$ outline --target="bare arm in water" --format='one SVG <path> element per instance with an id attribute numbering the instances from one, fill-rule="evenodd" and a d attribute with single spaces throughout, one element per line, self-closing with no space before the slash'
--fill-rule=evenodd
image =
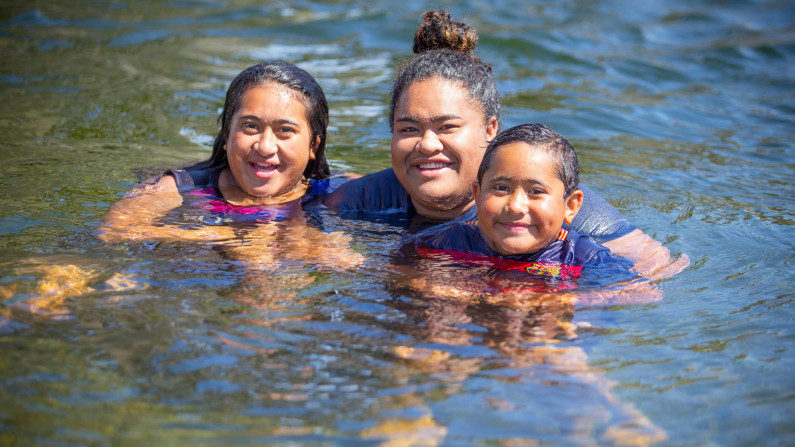
<path id="1" fill-rule="evenodd" d="M 125 197 L 112 206 L 99 229 L 98 238 L 106 242 L 114 242 L 148 240 L 175 241 L 203 241 L 207 242 L 223 240 L 234 237 L 234 233 L 231 228 L 224 226 L 207 226 L 195 229 L 187 229 L 172 225 L 164 225 L 155 223 L 170 211 L 182 205 L 183 199 L 179 192 L 174 178 L 169 175 L 163 175 L 158 181 L 138 186 Z"/>
<path id="2" fill-rule="evenodd" d="M 181 205 L 183 201 L 172 176 L 166 174 L 155 183 L 139 187 L 113 206 L 106 216 L 100 230 L 99 238 L 106 242 L 147 240 L 201 242 L 219 246 L 234 260 L 246 262 L 253 268 L 266 269 L 280 259 L 302 260 L 330 268 L 349 268 L 360 264 L 363 260 L 362 256 L 350 250 L 350 238 L 338 232 L 323 232 L 298 219 L 277 223 L 263 223 L 237 231 L 232 227 L 224 225 L 210 225 L 199 228 L 187 229 L 175 225 L 159 224 L 157 220 Z"/>
<path id="3" fill-rule="evenodd" d="M 631 260 L 635 265 L 635 270 L 640 274 L 651 279 L 663 279 L 677 274 L 690 264 L 690 259 L 685 253 L 677 260 L 672 262 L 669 249 L 661 243 L 655 240 L 639 229 L 636 229 L 626 235 L 601 244 L 610 249 L 613 253 Z"/>
<path id="4" fill-rule="evenodd" d="M 152 183 L 144 183 L 111 207 L 99 229 L 98 238 L 109 243 L 150 240 L 204 244 L 219 248 L 221 253 L 230 260 L 241 262 L 246 272 L 259 273 L 277 268 L 280 260 L 290 259 L 302 261 L 328 269 L 347 269 L 360 265 L 365 257 L 350 249 L 350 238 L 338 232 L 325 232 L 307 225 L 301 218 L 278 223 L 266 222 L 238 229 L 227 225 L 209 225 L 192 229 L 160 223 L 159 219 L 181 205 L 183 201 L 173 177 L 167 175 Z M 39 262 L 32 260 L 30 266 L 19 272 L 41 276 L 33 289 L 29 291 L 30 298 L 19 301 L 14 309 L 51 317 L 68 314 L 65 304 L 69 298 L 80 296 L 93 290 L 99 275 L 93 269 L 75 264 L 62 264 L 57 261 Z M 16 284 L 0 287 L 0 298 L 7 299 L 18 293 Z M 122 276 L 115 275 L 103 284 L 111 289 L 122 287 L 115 283 L 126 280 Z M 0 312 L 0 326 L 5 321 Z"/>

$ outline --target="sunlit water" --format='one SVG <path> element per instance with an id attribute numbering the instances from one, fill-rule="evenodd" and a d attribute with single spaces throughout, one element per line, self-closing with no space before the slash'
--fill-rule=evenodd
<path id="1" fill-rule="evenodd" d="M 94 237 L 102 215 L 147 172 L 207 157 L 226 86 L 241 69 L 263 59 L 291 60 L 315 75 L 327 93 L 332 111 L 329 151 L 333 167 L 363 174 L 389 166 L 388 89 L 393 67 L 410 54 L 412 34 L 427 4 L 382 2 L 285 3 L 187 1 L 183 2 L 32 2 L 0 7 L 0 152 L 0 251 L 0 300 L 0 445 L 263 445 L 371 445 L 392 441 L 399 445 L 607 445 L 633 442 L 666 445 L 786 445 L 795 437 L 793 274 L 793 145 L 795 113 L 795 6 L 776 1 L 691 2 L 687 1 L 447 2 L 442 5 L 480 29 L 479 55 L 493 65 L 503 97 L 503 126 L 541 121 L 568 137 L 580 154 L 584 180 L 651 236 L 693 261 L 683 273 L 657 284 L 663 299 L 652 304 L 611 306 L 516 306 L 425 297 L 413 291 L 391 253 L 401 231 L 385 222 L 358 222 L 321 211 L 323 227 L 353 235 L 353 249 L 368 259 L 359 269 L 339 271 L 297 261 L 283 261 L 268 275 L 255 275 L 211 244 L 141 243 L 105 244 Z M 24 306 L 39 299 L 43 312 L 29 313 Z M 549 340 L 558 320 L 571 323 Z"/>

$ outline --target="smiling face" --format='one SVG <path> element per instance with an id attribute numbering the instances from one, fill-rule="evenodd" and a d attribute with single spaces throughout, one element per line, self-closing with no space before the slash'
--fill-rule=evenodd
<path id="1" fill-rule="evenodd" d="M 257 197 L 277 196 L 290 191 L 302 180 L 304 170 L 310 159 L 315 159 L 311 135 L 311 129 L 307 119 L 306 108 L 299 94 L 288 88 L 276 83 L 254 86 L 246 91 L 241 100 L 239 107 L 232 117 L 225 147 L 233 182 L 249 195 Z"/>
<path id="2" fill-rule="evenodd" d="M 472 187 L 476 202 L 480 232 L 491 248 L 499 254 L 506 255 L 535 252 L 544 248 L 556 239 L 564 219 L 570 222 L 580 209 L 582 202 L 582 192 L 577 190 L 564 199 L 564 184 L 556 174 L 556 163 L 544 148 L 534 147 L 522 142 L 513 142 L 498 148 L 491 166 L 484 174 L 481 183 L 473 182 Z"/>
<path id="3" fill-rule="evenodd" d="M 435 77 L 413 83 L 402 92 L 395 108 L 391 149 L 392 164 L 395 174 L 412 199 L 412 203 L 420 214 L 430 218 L 447 219 L 458 217 L 472 205 L 471 186 L 487 144 L 497 133 L 497 120 L 494 116 L 486 122 L 481 107 L 468 98 L 468 94 L 461 84 Z"/>

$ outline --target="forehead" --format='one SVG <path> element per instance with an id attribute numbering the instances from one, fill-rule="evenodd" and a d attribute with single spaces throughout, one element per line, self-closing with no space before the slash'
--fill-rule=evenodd
<path id="1" fill-rule="evenodd" d="M 269 82 L 269 83 L 256 85 L 246 90 L 241 98 L 237 112 L 238 115 L 251 112 L 275 114 L 291 115 L 292 114 L 299 114 L 305 118 L 307 110 L 304 96 L 300 93 L 290 88 L 277 83 Z"/>
<path id="2" fill-rule="evenodd" d="M 480 116 L 483 112 L 480 104 L 470 99 L 468 90 L 463 83 L 438 77 L 432 77 L 412 83 L 401 92 L 396 105 L 396 120 L 405 114 L 421 117 L 443 115 L 455 115 L 459 116 L 472 115 Z"/>
<path id="3" fill-rule="evenodd" d="M 543 145 L 532 145 L 522 142 L 513 142 L 501 146 L 497 148 L 490 166 L 485 172 L 485 178 L 506 177 L 519 181 L 528 180 L 541 180 L 548 181 L 552 178 L 557 179 L 556 170 L 556 162 Z"/>

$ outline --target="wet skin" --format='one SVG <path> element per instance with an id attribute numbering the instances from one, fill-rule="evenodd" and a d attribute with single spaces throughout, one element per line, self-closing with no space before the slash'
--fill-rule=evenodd
<path id="1" fill-rule="evenodd" d="M 227 152 L 230 169 L 223 172 L 219 183 L 222 190 L 236 187 L 252 197 L 270 197 L 288 193 L 300 185 L 307 163 L 315 157 L 311 134 L 311 128 L 307 119 L 306 109 L 298 93 L 278 84 L 267 84 L 253 87 L 244 94 L 238 108 L 231 120 L 228 137 L 224 148 Z"/>
<path id="2" fill-rule="evenodd" d="M 459 216 L 474 204 L 470 185 L 476 176 L 477 170 L 488 142 L 497 134 L 498 126 L 496 117 L 484 118 L 482 107 L 468 96 L 468 92 L 461 84 L 435 77 L 413 83 L 402 92 L 395 107 L 391 151 L 392 166 L 396 176 L 411 197 L 413 205 L 421 215 L 436 219 L 451 219 Z"/>
<path id="3" fill-rule="evenodd" d="M 544 149 L 521 142 L 516 142 L 499 147 L 490 168 L 485 172 L 481 184 L 474 182 L 472 188 L 476 203 L 479 227 L 482 236 L 493 250 L 503 255 L 537 252 L 556 240 L 564 220 L 570 222 L 582 206 L 582 191 L 576 190 L 568 197 L 564 197 L 565 186 L 555 173 L 555 162 Z"/>

